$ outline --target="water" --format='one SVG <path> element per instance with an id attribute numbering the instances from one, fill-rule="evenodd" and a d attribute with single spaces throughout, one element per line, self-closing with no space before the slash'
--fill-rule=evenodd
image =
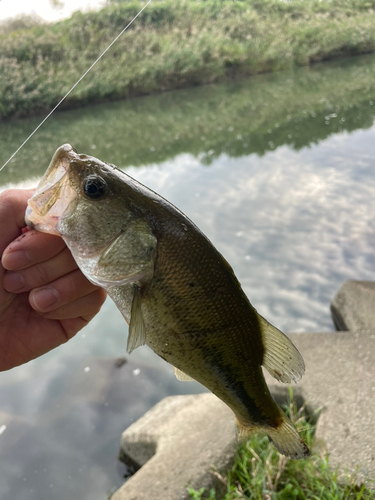
<path id="1" fill-rule="evenodd" d="M 375 155 L 375 58 L 367 56 L 274 75 L 264 75 L 244 81 L 181 91 L 56 114 L 0 175 L 2 187 L 33 185 L 46 168 L 56 148 L 66 142 L 72 143 L 80 153 L 92 154 L 121 168 L 171 201 L 196 223 L 230 262 L 254 306 L 270 321 L 285 331 L 333 331 L 329 308 L 331 298 L 345 279 L 375 280 L 374 244 L 375 182 L 373 162 Z M 86 500 L 101 499 L 121 485 L 125 470 L 117 460 L 120 433 L 133 421 L 166 395 L 203 391 L 198 384 L 176 382 L 172 369 L 146 347 L 138 348 L 120 368 L 114 362 L 125 355 L 127 326 L 113 304 L 107 301 L 98 317 L 69 343 L 32 362 L 0 375 L 0 429 L 5 429 L 0 435 L 0 498 L 26 500 L 45 498 L 63 499 L 72 496 Z M 35 118 L 0 125 L 0 165 L 4 162 L 41 119 Z"/>

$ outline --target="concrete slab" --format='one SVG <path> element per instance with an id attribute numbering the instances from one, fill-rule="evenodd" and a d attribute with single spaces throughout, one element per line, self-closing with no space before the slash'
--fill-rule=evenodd
<path id="1" fill-rule="evenodd" d="M 375 282 L 371 281 L 363 281 L 347 280 L 340 288 L 331 302 L 331 310 L 332 318 L 337 329 L 342 331 L 347 330 L 355 331 L 375 328 Z"/>
<path id="2" fill-rule="evenodd" d="M 333 467 L 338 466 L 340 471 L 355 472 L 358 466 L 362 476 L 371 487 L 370 481 L 375 479 L 375 437 L 374 426 L 375 404 L 375 329 L 366 331 L 354 332 L 306 333 L 288 335 L 303 355 L 306 366 L 306 373 L 298 385 L 306 402 L 314 408 L 324 408 L 318 420 L 316 438 L 324 442 L 330 457 L 330 462 Z M 269 375 L 266 382 L 273 384 L 272 379 Z"/>
<path id="3" fill-rule="evenodd" d="M 141 466 L 140 470 L 112 496 L 112 500 L 144 500 L 149 499 L 184 500 L 188 498 L 186 487 L 191 484 L 194 488 L 209 487 L 216 483 L 211 471 L 214 464 L 221 472 L 227 470 L 232 464 L 235 445 L 234 434 L 234 419 L 230 410 L 211 393 L 191 396 L 178 396 L 166 398 L 124 432 L 122 438 L 122 448 L 125 454 Z M 291 334 L 290 337 L 303 355 L 307 367 L 305 375 L 296 390 L 312 408 L 323 408 L 317 427 L 317 439 L 324 442 L 330 457 L 331 466 L 354 473 L 358 466 L 366 483 L 375 479 L 375 434 L 373 430 L 375 406 L 375 329 L 361 332 L 340 332 Z M 283 386 L 267 375 L 267 380 L 274 394 L 279 395 Z"/>
<path id="4" fill-rule="evenodd" d="M 214 488 L 223 487 L 211 472 L 213 464 L 218 471 L 226 473 L 233 463 L 235 445 L 236 445 L 233 414 L 226 405 L 213 395 L 205 393 L 198 395 L 168 397 L 159 403 L 123 433 L 121 444 L 122 451 L 134 462 L 143 467 L 133 476 L 112 496 L 110 500 L 148 500 L 152 499 L 175 500 L 185 500 L 189 498 L 186 486 Z"/>

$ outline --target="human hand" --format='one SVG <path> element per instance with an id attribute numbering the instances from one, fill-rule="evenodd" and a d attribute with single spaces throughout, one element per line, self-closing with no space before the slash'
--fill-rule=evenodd
<path id="1" fill-rule="evenodd" d="M 106 297 L 105 291 L 95 286 L 87 280 L 78 268 L 70 252 L 60 237 L 25 229 L 24 216 L 28 200 L 33 194 L 32 190 L 11 189 L 0 194 L 0 253 L 1 257 L 0 274 L 0 372 L 24 363 L 41 355 L 68 341 L 94 317 L 100 309 Z"/>

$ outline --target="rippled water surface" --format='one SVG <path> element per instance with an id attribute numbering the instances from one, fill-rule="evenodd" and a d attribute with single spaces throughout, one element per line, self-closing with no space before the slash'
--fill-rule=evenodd
<path id="1" fill-rule="evenodd" d="M 328 309 L 331 298 L 345 279 L 375 280 L 375 180 L 374 169 L 375 147 L 375 58 L 362 57 L 280 74 L 259 76 L 245 81 L 173 92 L 167 94 L 55 114 L 0 175 L 1 187 L 33 185 L 46 168 L 56 148 L 68 141 L 81 153 L 91 154 L 116 165 L 172 202 L 197 224 L 229 261 L 253 304 L 267 319 L 285 331 L 326 331 L 334 329 Z M 166 395 L 202 391 L 197 383 L 182 383 L 175 380 L 172 369 L 146 347 L 138 348 L 121 367 L 115 359 L 125 356 L 127 326 L 113 304 L 107 301 L 98 317 L 69 343 L 37 360 L 0 375 L 0 499 L 28 500 L 79 498 L 83 500 L 103 499 L 123 482 L 124 467 L 117 461 L 120 433 L 133 421 Z M 4 162 L 38 123 L 40 118 L 0 125 L 0 164 Z"/>

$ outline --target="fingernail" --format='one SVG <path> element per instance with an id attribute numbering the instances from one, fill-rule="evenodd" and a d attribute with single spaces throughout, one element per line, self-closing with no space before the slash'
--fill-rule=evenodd
<path id="1" fill-rule="evenodd" d="M 6 290 L 13 293 L 21 290 L 25 287 L 25 283 L 24 279 L 22 275 L 17 273 L 10 272 L 5 274 L 3 283 Z"/>
<path id="2" fill-rule="evenodd" d="M 31 260 L 29 253 L 25 251 L 10 251 L 4 252 L 2 259 L 2 263 L 5 268 L 11 270 L 19 269 L 24 267 L 30 264 Z"/>
<path id="3" fill-rule="evenodd" d="M 55 289 L 47 287 L 48 288 L 43 288 L 32 291 L 32 299 L 36 308 L 41 311 L 46 310 L 55 304 L 59 299 L 59 294 Z"/>

